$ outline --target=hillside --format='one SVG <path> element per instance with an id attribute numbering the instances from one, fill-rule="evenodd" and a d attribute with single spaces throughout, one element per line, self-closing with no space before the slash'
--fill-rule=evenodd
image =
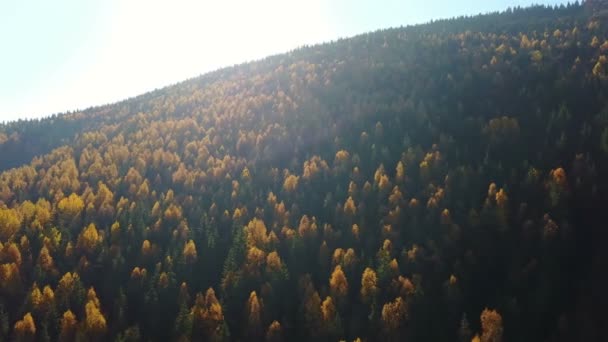
<path id="1" fill-rule="evenodd" d="M 608 29 L 602 0 L 556 8 L 534 7 L 384 30 L 311 47 L 220 70 L 117 103 L 37 120 L 0 124 L 0 340 L 301 341 L 311 340 L 514 341 L 599 341 L 608 339 L 604 309 L 608 303 L 606 265 L 608 182 L 602 175 L 608 173 Z"/>

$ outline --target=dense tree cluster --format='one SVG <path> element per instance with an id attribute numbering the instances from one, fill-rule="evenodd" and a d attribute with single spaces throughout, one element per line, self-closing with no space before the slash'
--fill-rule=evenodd
<path id="1" fill-rule="evenodd" d="M 601 176 L 608 171 L 608 26 L 594 6 L 576 4 L 555 8 L 535 7 L 374 32 L 221 70 L 115 104 L 47 118 L 0 124 L 0 340 L 182 341 L 199 340 L 295 340 L 536 341 L 605 340 L 605 257 L 608 182 Z"/>

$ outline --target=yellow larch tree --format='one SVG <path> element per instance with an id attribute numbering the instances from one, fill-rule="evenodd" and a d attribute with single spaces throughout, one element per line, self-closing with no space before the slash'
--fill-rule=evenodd
<path id="1" fill-rule="evenodd" d="M 370 303 L 373 299 L 378 291 L 377 284 L 377 279 L 376 272 L 372 269 L 368 267 L 364 271 L 362 275 L 361 284 L 361 291 L 360 289 L 362 300 L 366 303 Z"/>
<path id="2" fill-rule="evenodd" d="M 482 311 L 480 318 L 481 322 L 482 333 L 480 337 L 481 342 L 502 342 L 503 329 L 502 316 L 495 310 L 491 310 L 487 308 Z"/>
<path id="3" fill-rule="evenodd" d="M 101 241 L 101 236 L 98 231 L 94 223 L 90 223 L 81 233 L 78 237 L 77 243 L 76 247 L 84 252 L 92 255 Z"/>
<path id="4" fill-rule="evenodd" d="M 394 337 L 399 335 L 399 331 L 402 326 L 407 318 L 407 307 L 405 301 L 401 297 L 397 297 L 393 302 L 389 302 L 384 305 L 382 309 L 381 318 L 385 331 L 389 337 Z"/>
<path id="5" fill-rule="evenodd" d="M 15 340 L 20 341 L 34 341 L 36 334 L 36 326 L 32 314 L 28 312 L 24 315 L 23 319 L 16 322 L 14 326 L 14 332 Z"/>
<path id="6" fill-rule="evenodd" d="M 248 339 L 255 339 L 261 337 L 262 332 L 261 319 L 261 313 L 262 307 L 257 295 L 255 291 L 252 291 L 247 302 L 246 311 L 247 315 L 246 320 L 246 335 Z"/>
<path id="7" fill-rule="evenodd" d="M 283 337 L 281 324 L 277 321 L 275 319 L 270 325 L 267 330 L 266 334 L 265 339 L 266 342 L 281 342 L 283 341 Z"/>
<path id="8" fill-rule="evenodd" d="M 96 294 L 95 290 L 91 287 L 87 294 L 87 302 L 85 305 L 85 320 L 84 325 L 85 331 L 87 335 L 90 339 L 96 340 L 102 338 L 106 332 L 107 328 L 106 318 L 104 316 L 101 311 L 100 302 Z"/>
<path id="9" fill-rule="evenodd" d="M 348 294 L 348 282 L 344 273 L 341 266 L 337 265 L 331 275 L 329 282 L 331 296 L 336 299 L 340 306 L 343 304 Z"/>
<path id="10" fill-rule="evenodd" d="M 192 264 L 196 262 L 197 258 L 197 251 L 196 246 L 193 240 L 189 240 L 184 246 L 183 250 L 183 254 L 185 262 L 188 264 Z"/>
<path id="11" fill-rule="evenodd" d="M 68 341 L 74 341 L 78 324 L 77 318 L 71 310 L 68 310 L 63 313 L 60 324 L 60 329 L 59 340 L 63 342 L 63 341 L 67 342 Z"/>

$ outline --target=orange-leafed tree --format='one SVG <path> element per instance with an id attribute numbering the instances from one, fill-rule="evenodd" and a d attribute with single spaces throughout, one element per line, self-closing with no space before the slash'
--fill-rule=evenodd
<path id="1" fill-rule="evenodd" d="M 270 325 L 267 330 L 266 334 L 265 339 L 266 342 L 281 342 L 285 339 L 283 339 L 283 335 L 282 328 L 280 322 L 279 322 L 275 320 Z"/>
<path id="2" fill-rule="evenodd" d="M 349 288 L 347 278 L 340 265 L 337 265 L 331 275 L 329 282 L 331 296 L 336 299 L 337 303 L 341 306 L 345 303 L 348 293 Z"/>
<path id="3" fill-rule="evenodd" d="M 56 276 L 58 272 L 54 264 L 54 260 L 46 246 L 43 246 L 39 254 L 38 259 L 38 264 L 41 270 L 45 272 L 47 275 Z"/>
<path id="4" fill-rule="evenodd" d="M 345 215 L 349 218 L 352 218 L 356 213 L 356 207 L 353 198 L 350 196 L 349 196 L 344 205 L 344 211 Z"/>
<path id="5" fill-rule="evenodd" d="M 316 219 L 314 216 L 311 220 L 307 215 L 303 215 L 299 223 L 298 230 L 300 237 L 307 239 L 312 239 L 316 237 L 318 228 L 316 223 Z"/>
<path id="6" fill-rule="evenodd" d="M 15 210 L 11 209 L 4 209 L 0 208 L 0 238 L 2 242 L 6 241 L 18 231 L 21 225 L 21 218 L 19 214 Z"/>
<path id="7" fill-rule="evenodd" d="M 94 223 L 90 223 L 81 233 L 78 237 L 77 243 L 76 247 L 86 253 L 90 255 L 94 253 L 99 245 L 102 239 Z"/>
<path id="8" fill-rule="evenodd" d="M 196 262 L 197 258 L 197 251 L 196 246 L 193 240 L 190 239 L 187 243 L 185 243 L 183 250 L 184 261 L 188 264 L 192 264 Z"/>
<path id="9" fill-rule="evenodd" d="M 17 321 L 14 326 L 14 339 L 17 341 L 34 341 L 36 336 L 36 326 L 32 314 L 28 312 L 24 316 L 21 320 Z"/>
<path id="10" fill-rule="evenodd" d="M 21 252 L 19 248 L 15 242 L 10 242 L 4 246 L 3 254 L 6 261 L 15 263 L 19 266 L 21 266 L 22 262 L 22 256 Z"/>
<path id="11" fill-rule="evenodd" d="M 336 306 L 331 296 L 327 296 L 325 300 L 321 303 L 321 312 L 323 325 L 322 325 L 325 335 L 329 337 L 336 338 L 341 332 L 341 324 L 339 314 L 337 310 Z"/>
<path id="12" fill-rule="evenodd" d="M 224 322 L 224 316 L 222 307 L 217 298 L 213 289 L 209 288 L 204 295 L 201 292 L 197 294 L 194 305 L 191 309 L 190 314 L 193 320 L 194 337 L 200 335 L 202 339 L 212 341 L 220 341 L 224 336 L 224 332 L 223 328 Z"/>
<path id="13" fill-rule="evenodd" d="M 266 259 L 266 255 L 264 251 L 254 246 L 249 248 L 247 252 L 245 262 L 244 269 L 247 275 L 254 278 L 260 278 L 263 265 Z"/>
<path id="14" fill-rule="evenodd" d="M 100 302 L 96 294 L 95 290 L 91 287 L 87 294 L 87 302 L 85 305 L 85 314 L 84 329 L 86 334 L 89 339 L 94 340 L 101 340 L 105 334 L 107 330 L 107 323 L 105 318 L 101 311 Z"/>
<path id="15" fill-rule="evenodd" d="M 76 317 L 70 309 L 64 312 L 60 322 L 60 326 L 59 341 L 74 341 L 76 334 L 78 326 L 78 322 Z"/>
<path id="16" fill-rule="evenodd" d="M 262 324 L 262 306 L 256 292 L 252 291 L 247 302 L 246 309 L 246 326 L 245 330 L 247 339 L 259 339 L 262 335 L 263 331 Z"/>
<path id="17" fill-rule="evenodd" d="M 491 310 L 487 308 L 482 311 L 480 318 L 482 332 L 479 340 L 482 342 L 501 342 L 503 339 L 503 327 L 502 316 L 495 310 Z"/>
<path id="18" fill-rule="evenodd" d="M 288 175 L 285 179 L 284 181 L 283 188 L 286 192 L 291 193 L 295 192 L 296 189 L 298 185 L 299 179 L 299 177 L 294 175 Z"/>
<path id="19" fill-rule="evenodd" d="M 385 333 L 389 339 L 396 340 L 400 336 L 400 332 L 407 318 L 407 306 L 405 301 L 400 297 L 398 297 L 392 302 L 385 303 L 382 309 L 381 317 Z"/>
<path id="20" fill-rule="evenodd" d="M 372 269 L 368 267 L 364 271 L 362 275 L 361 284 L 361 291 L 360 289 L 362 299 L 364 303 L 372 303 L 378 291 L 377 283 L 377 279 L 376 272 Z"/>
<path id="21" fill-rule="evenodd" d="M 263 250 L 268 242 L 267 228 L 263 220 L 255 218 L 249 222 L 245 228 L 245 232 L 246 242 L 249 247 L 254 246 Z"/>
<path id="22" fill-rule="evenodd" d="M 403 162 L 401 161 L 399 161 L 396 167 L 395 179 L 397 183 L 403 183 L 405 180 L 405 166 Z"/>
<path id="23" fill-rule="evenodd" d="M 61 222 L 69 226 L 76 226 L 80 219 L 85 206 L 83 199 L 77 194 L 73 193 L 71 195 L 60 200 L 57 205 L 58 215 Z"/>
<path id="24" fill-rule="evenodd" d="M 0 265 L 0 292 L 12 295 L 20 291 L 22 282 L 20 273 L 19 268 L 17 264 L 13 262 Z"/>
<path id="25" fill-rule="evenodd" d="M 70 307 L 70 302 L 74 303 L 78 302 L 82 300 L 84 296 L 84 289 L 78 273 L 74 272 L 73 273 L 67 272 L 62 277 L 59 281 L 55 293 L 56 299 L 58 304 L 64 309 Z"/>

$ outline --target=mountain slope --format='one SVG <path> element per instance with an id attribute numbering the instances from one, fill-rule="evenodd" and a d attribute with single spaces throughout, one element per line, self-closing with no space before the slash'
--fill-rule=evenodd
<path id="1" fill-rule="evenodd" d="M 3 338 L 193 340 L 400 339 L 439 341 L 469 340 L 478 332 L 482 341 L 605 340 L 603 253 L 605 212 L 608 139 L 607 67 L 608 28 L 590 4 L 555 8 L 536 7 L 376 32 L 312 47 L 221 70 L 122 102 L 47 119 L 0 125 L 0 239 L 0 314 Z"/>

